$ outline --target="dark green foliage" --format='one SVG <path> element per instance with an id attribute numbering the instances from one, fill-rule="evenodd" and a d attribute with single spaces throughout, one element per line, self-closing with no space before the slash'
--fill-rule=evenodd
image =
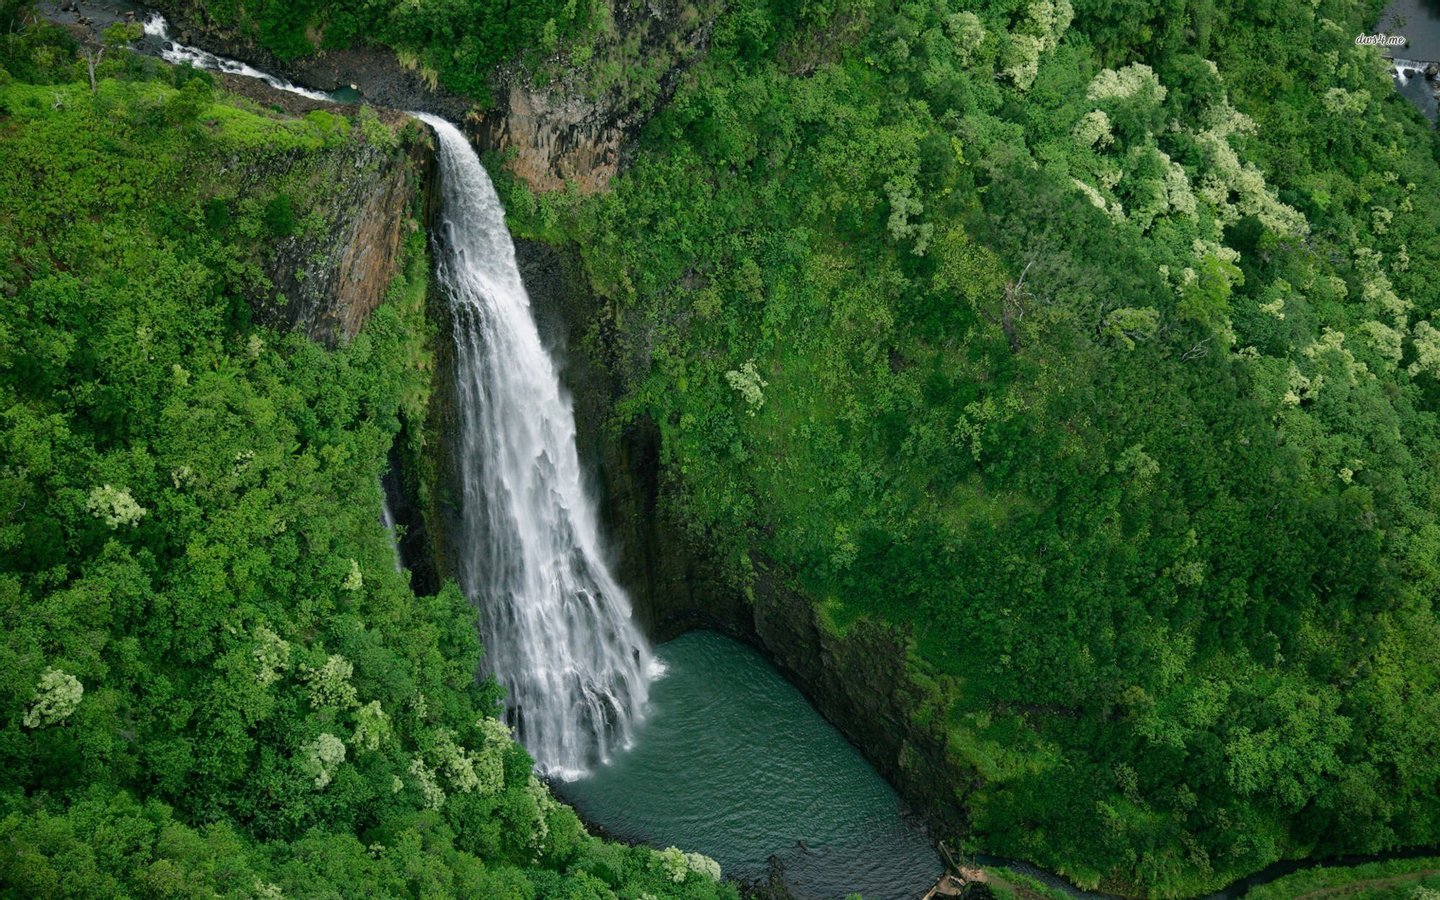
<path id="1" fill-rule="evenodd" d="M 977 847 L 1035 860 L 1089 885 L 1168 896 L 1196 894 L 1284 857 L 1381 850 L 1440 841 L 1440 734 L 1439 310 L 1440 146 L 1370 52 L 1352 44 L 1380 6 L 1301 1 L 1080 4 L 1067 30 L 1055 2 L 831 4 L 743 0 L 716 21 L 710 51 L 642 135 L 631 167 L 605 196 L 532 195 L 512 183 L 506 206 L 520 229 L 578 241 L 608 308 L 625 416 L 645 416 L 663 429 L 668 515 L 717 548 L 743 590 L 757 555 L 788 572 L 839 632 L 865 617 L 907 631 L 925 722 L 945 735 Z M 471 681 L 478 651 L 458 593 L 417 600 L 389 571 L 372 495 L 383 452 L 416 392 L 413 306 L 387 305 L 353 346 L 334 354 L 247 325 L 264 242 L 300 226 L 307 206 L 300 184 L 226 190 L 215 160 L 222 147 L 323 155 L 359 137 L 329 113 L 295 124 L 236 114 L 178 73 L 171 88 L 109 82 L 92 98 L 64 34 L 32 27 L 4 37 L 4 184 L 36 185 L 0 208 L 0 397 L 4 420 L 0 683 L 10 711 L 0 735 L 8 846 L 6 879 L 44 891 L 67 865 L 106 890 L 212 859 L 301 895 L 343 882 L 362 894 L 590 897 L 626 885 L 674 896 L 648 852 L 598 843 L 526 785 L 523 753 L 504 753 L 504 792 L 450 792 L 440 810 L 427 810 L 412 754 L 437 761 L 448 729 L 469 748 L 494 692 Z M 392 45 L 452 87 L 481 96 L 491 64 L 589 28 L 590 5 L 542 5 L 500 16 L 487 4 L 329 5 L 229 1 L 206 9 L 286 57 L 364 41 Z M 322 789 L 303 755 L 324 734 L 358 730 L 353 706 L 315 707 L 301 665 L 320 670 L 333 653 L 354 664 L 353 688 L 394 715 L 385 750 L 349 754 Z M 85 699 L 57 724 L 26 726 L 50 667 L 80 678 Z M 292 667 L 268 686 L 255 680 L 261 624 L 292 645 Z M 137 864 L 85 857 L 94 833 L 111 818 Z M 63 678 L 45 694 L 64 711 Z M 344 590 L 354 560 L 364 589 Z"/>
<path id="2" fill-rule="evenodd" d="M 595 287 L 608 297 L 624 394 L 620 416 L 646 416 L 663 428 L 670 514 L 730 561 L 738 588 L 747 587 L 752 555 L 781 564 L 839 631 L 861 617 L 903 628 L 957 769 L 956 799 L 971 811 L 976 846 L 1041 862 L 1086 884 L 1171 896 L 1200 893 L 1282 857 L 1435 843 L 1440 837 L 1440 689 L 1436 349 L 1440 147 L 1416 112 L 1394 95 L 1382 65 L 1352 41 L 1375 11 L 1328 3 L 1077 4 L 1077 17 L 1024 91 L 1023 50 L 1054 3 L 973 6 L 974 23 L 954 4 L 880 4 L 784 21 L 769 3 L 738 3 L 716 26 L 713 50 L 645 131 L 633 166 L 607 195 L 579 201 L 509 189 L 511 221 L 553 235 L 557 221 L 582 248 Z"/>
<path id="3" fill-rule="evenodd" d="M 287 194 L 278 194 L 266 205 L 263 218 L 266 226 L 270 233 L 278 238 L 288 236 L 294 232 L 296 224 L 290 198 Z"/>

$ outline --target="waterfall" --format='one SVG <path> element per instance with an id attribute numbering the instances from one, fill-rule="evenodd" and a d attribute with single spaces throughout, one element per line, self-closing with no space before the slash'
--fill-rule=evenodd
<path id="1" fill-rule="evenodd" d="M 393 559 L 395 571 L 402 573 L 405 571 L 398 542 L 398 525 L 390 506 L 388 497 L 382 480 L 380 486 L 381 508 L 381 523 L 386 532 Z"/>
<path id="2" fill-rule="evenodd" d="M 488 665 L 507 692 L 507 711 L 520 739 L 545 773 L 562 778 L 576 778 L 628 740 L 633 720 L 642 713 L 655 663 L 632 618 L 629 601 L 603 561 L 596 511 L 584 487 L 575 441 L 575 427 L 570 398 L 562 392 L 556 368 L 540 341 L 497 195 L 474 150 L 460 130 L 442 118 L 416 113 L 436 133 L 440 147 L 441 228 L 435 237 L 438 282 L 450 301 L 456 350 L 457 410 L 461 424 L 458 467 L 463 493 L 463 529 L 459 567 L 462 590 L 477 604 Z"/>
<path id="3" fill-rule="evenodd" d="M 425 113 L 412 113 L 434 130 L 440 145 L 441 216 L 445 227 L 435 238 L 438 281 L 450 300 L 456 346 L 457 407 L 461 422 L 459 465 L 464 500 L 459 573 L 462 589 L 477 606 L 488 666 L 507 691 L 507 716 L 543 773 L 572 780 L 628 742 L 634 721 L 643 713 L 650 679 L 663 670 L 633 622 L 629 600 L 607 568 L 601 550 L 596 512 L 585 490 L 576 449 L 573 410 L 536 330 L 498 196 L 466 137 L 450 122 Z M 146 42 L 168 61 L 260 79 L 278 89 L 321 100 L 329 97 L 233 60 L 170 41 L 165 18 L 155 13 L 145 23 Z"/>

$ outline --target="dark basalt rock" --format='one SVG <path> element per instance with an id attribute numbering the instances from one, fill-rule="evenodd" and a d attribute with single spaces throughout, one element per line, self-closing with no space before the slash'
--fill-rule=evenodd
<path id="1" fill-rule="evenodd" d="M 301 330 L 317 341 L 332 347 L 352 338 L 384 298 L 403 261 L 403 247 L 406 236 L 418 226 L 411 213 L 417 207 L 417 194 L 434 164 L 428 132 L 411 127 L 398 147 L 392 148 L 354 141 L 317 159 L 297 155 L 289 162 L 307 167 L 305 173 L 319 202 L 309 212 L 320 215 L 324 227 L 272 241 L 261 264 L 273 286 L 273 294 L 254 303 L 256 318 L 264 324 Z M 255 170 L 257 179 L 271 162 L 250 163 L 237 159 L 234 164 Z"/>
<path id="2" fill-rule="evenodd" d="M 612 422 L 614 405 L 621 395 L 616 351 L 604 306 L 589 289 L 577 254 L 534 241 L 516 241 L 517 262 L 532 302 L 532 308 L 543 342 L 561 367 L 562 383 L 571 391 L 575 414 L 578 450 L 600 508 L 602 529 L 610 543 L 612 569 L 631 595 L 638 621 L 653 640 L 662 641 L 696 627 L 707 627 L 746 637 L 748 613 L 743 597 L 725 583 L 719 566 L 682 529 L 671 527 L 661 508 L 662 480 L 659 427 L 647 418 L 619 424 Z"/>

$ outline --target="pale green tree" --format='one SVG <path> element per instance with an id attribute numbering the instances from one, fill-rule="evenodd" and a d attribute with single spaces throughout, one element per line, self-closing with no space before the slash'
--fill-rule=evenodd
<path id="1" fill-rule="evenodd" d="M 332 781 L 335 771 L 345 761 L 346 751 L 344 743 L 334 735 L 324 731 L 316 739 L 305 746 L 301 764 L 303 770 L 312 777 L 315 789 L 323 789 Z"/>
<path id="2" fill-rule="evenodd" d="M 72 675 L 59 669 L 49 668 L 42 674 L 36 688 L 33 700 L 23 719 L 24 726 L 32 729 L 60 723 L 67 719 L 78 707 L 83 697 L 84 689 L 80 681 Z"/>
<path id="3" fill-rule="evenodd" d="M 87 510 L 93 516 L 102 520 L 110 529 L 116 529 L 122 526 L 135 526 L 148 511 L 141 506 L 126 489 L 115 488 L 108 483 L 95 488 L 90 492 L 86 505 Z"/>

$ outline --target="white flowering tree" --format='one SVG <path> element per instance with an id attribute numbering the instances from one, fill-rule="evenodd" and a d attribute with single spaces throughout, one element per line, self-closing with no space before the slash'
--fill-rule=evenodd
<path id="1" fill-rule="evenodd" d="M 33 729 L 63 723 L 77 709 L 83 697 L 84 689 L 80 681 L 72 675 L 59 669 L 49 668 L 42 674 L 36 688 L 33 700 L 23 719 L 24 726 Z"/>
<path id="2" fill-rule="evenodd" d="M 323 789 L 332 781 L 336 770 L 345 761 L 346 751 L 344 742 L 332 733 L 324 732 L 304 747 L 300 764 L 303 771 L 313 779 L 313 786 L 317 789 Z"/>
<path id="3" fill-rule="evenodd" d="M 725 378 L 730 387 L 738 393 L 749 409 L 749 413 L 752 417 L 765 404 L 763 390 L 768 384 L 760 375 L 753 359 L 748 361 L 737 370 L 731 370 L 726 373 Z"/>
<path id="4" fill-rule="evenodd" d="M 700 853 L 686 852 L 685 857 L 688 870 L 713 881 L 719 881 L 721 877 L 721 866 L 713 859 Z"/>
<path id="5" fill-rule="evenodd" d="M 310 703 L 316 708 L 341 709 L 349 709 L 359 705 L 355 688 L 350 682 L 353 672 L 353 665 L 342 656 L 333 653 L 319 669 L 306 668 L 305 675 L 310 691 Z"/>
<path id="6" fill-rule="evenodd" d="M 383 712 L 380 701 L 374 700 L 358 708 L 355 714 L 355 725 L 350 742 L 358 749 L 377 751 L 384 740 L 389 737 L 391 730 L 389 716 Z"/>
<path id="7" fill-rule="evenodd" d="M 89 494 L 86 505 L 87 511 L 93 516 L 101 520 L 111 529 L 135 526 L 148 511 L 141 506 L 126 489 L 118 488 L 108 484 L 95 487 Z"/>
<path id="8" fill-rule="evenodd" d="M 1002 61 L 1002 72 L 1020 90 L 1027 91 L 1033 86 L 1039 71 L 1039 62 L 1042 55 L 1054 49 L 1069 26 L 1075 12 L 1069 0 L 1031 0 L 1019 22 L 1009 36 L 1009 43 Z"/>
<path id="9" fill-rule="evenodd" d="M 291 649 L 290 644 L 264 625 L 255 630 L 255 646 L 251 654 L 257 668 L 256 679 L 261 685 L 268 686 L 280 680 L 289 666 Z"/>

